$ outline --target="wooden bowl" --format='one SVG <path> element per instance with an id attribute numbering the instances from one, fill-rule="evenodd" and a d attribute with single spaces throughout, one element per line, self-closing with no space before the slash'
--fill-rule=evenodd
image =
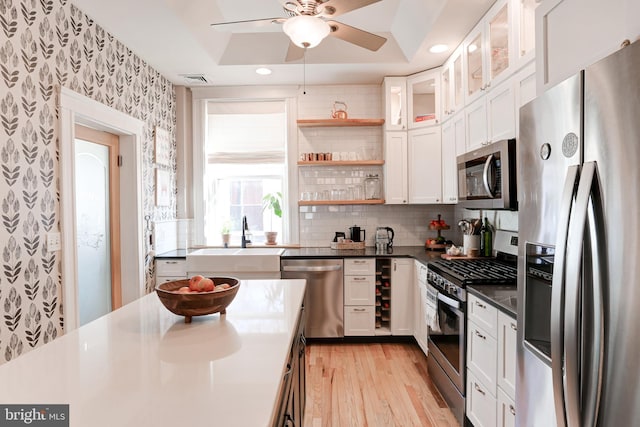
<path id="1" fill-rule="evenodd" d="M 173 313 L 178 315 L 185 316 L 185 323 L 191 323 L 192 316 L 197 316 L 218 313 L 225 314 L 227 306 L 233 301 L 240 287 L 240 283 L 238 279 L 230 277 L 211 277 L 216 287 L 227 282 L 231 287 L 222 291 L 218 291 L 191 293 L 186 294 L 176 292 L 182 287 L 189 286 L 189 280 L 187 279 L 166 282 L 156 286 L 156 292 L 160 300 L 167 309 Z"/>

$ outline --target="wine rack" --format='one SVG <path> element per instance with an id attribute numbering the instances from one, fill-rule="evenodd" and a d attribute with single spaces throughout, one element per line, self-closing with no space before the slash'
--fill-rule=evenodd
<path id="1" fill-rule="evenodd" d="M 376 258 L 376 272 L 375 293 L 376 297 L 375 310 L 375 335 L 391 335 L 391 329 L 390 325 L 391 319 L 391 259 L 387 258 Z"/>

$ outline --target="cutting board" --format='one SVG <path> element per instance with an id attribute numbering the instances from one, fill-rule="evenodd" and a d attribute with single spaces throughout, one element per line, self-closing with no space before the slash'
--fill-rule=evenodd
<path id="1" fill-rule="evenodd" d="M 441 258 L 445 259 L 446 260 L 454 260 L 461 259 L 468 260 L 479 259 L 488 258 L 479 256 L 474 257 L 463 255 L 455 255 L 441 254 Z"/>

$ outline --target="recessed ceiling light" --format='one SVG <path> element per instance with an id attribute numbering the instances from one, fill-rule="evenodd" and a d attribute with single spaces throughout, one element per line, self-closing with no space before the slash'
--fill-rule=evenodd
<path id="1" fill-rule="evenodd" d="M 257 69 L 256 68 L 256 73 L 260 75 L 270 75 L 272 72 L 272 70 L 268 68 L 264 67 L 262 67 Z"/>
<path id="2" fill-rule="evenodd" d="M 442 53 L 447 51 L 448 50 L 448 46 L 444 44 L 437 44 L 435 45 L 434 45 L 428 50 L 432 53 Z"/>
<path id="3" fill-rule="evenodd" d="M 478 47 L 474 44 L 472 44 L 468 46 L 468 52 L 470 52 L 471 53 L 476 51 Z"/>

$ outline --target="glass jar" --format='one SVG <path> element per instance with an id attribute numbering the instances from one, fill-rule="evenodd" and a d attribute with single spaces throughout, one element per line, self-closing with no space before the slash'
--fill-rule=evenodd
<path id="1" fill-rule="evenodd" d="M 365 199 L 369 200 L 376 199 L 381 199 L 380 190 L 380 185 L 379 176 L 376 174 L 369 174 L 364 181 Z"/>

